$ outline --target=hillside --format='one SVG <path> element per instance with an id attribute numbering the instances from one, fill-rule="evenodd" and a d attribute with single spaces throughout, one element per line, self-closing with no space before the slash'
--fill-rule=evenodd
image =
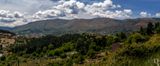
<path id="1" fill-rule="evenodd" d="M 15 43 L 15 39 L 14 39 L 16 34 L 12 32 L 5 30 L 0 30 L 0 55 L 3 47 L 4 48 L 5 48 L 10 45 Z"/>
<path id="2" fill-rule="evenodd" d="M 19 34 L 37 34 L 35 35 L 44 34 L 52 34 L 57 35 L 71 33 L 82 33 L 86 32 L 90 33 L 91 32 L 103 34 L 109 34 L 119 32 L 129 32 L 134 31 L 138 29 L 142 26 L 144 27 L 150 22 L 154 23 L 155 22 L 160 22 L 160 19 L 152 18 L 147 18 L 131 19 L 120 20 L 105 18 L 96 18 L 94 19 L 81 19 L 65 20 L 61 19 L 47 20 L 32 22 L 28 24 L 21 26 L 15 27 L 12 31 Z"/>
<path id="3" fill-rule="evenodd" d="M 16 43 L 4 49 L 8 52 L 7 53 L 0 57 L 0 66 L 28 66 L 80 66 L 154 66 L 159 65 L 160 56 L 159 51 L 160 53 L 160 23 L 154 23 L 156 24 L 148 23 L 146 28 L 142 28 L 138 31 L 132 32 L 129 34 L 123 33 L 123 32 L 115 34 L 116 35 L 109 35 L 105 34 L 105 35 L 89 33 L 77 34 L 65 34 L 61 36 L 57 36 L 49 35 L 36 38 L 29 38 L 22 36 L 17 37 L 16 39 Z"/>
<path id="4" fill-rule="evenodd" d="M 0 29 L 0 35 L 7 34 L 15 35 L 15 33 L 11 32 L 12 31 L 4 30 Z"/>

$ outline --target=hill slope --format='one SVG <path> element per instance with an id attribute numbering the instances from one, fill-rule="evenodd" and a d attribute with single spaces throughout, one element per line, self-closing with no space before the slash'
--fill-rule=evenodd
<path id="1" fill-rule="evenodd" d="M 146 28 L 144 28 L 139 31 L 132 32 L 129 34 L 122 33 L 118 33 L 115 35 L 104 35 L 88 33 L 78 34 L 67 34 L 60 36 L 53 36 L 49 35 L 41 37 L 33 38 L 29 38 L 22 36 L 17 37 L 16 42 L 16 43 L 6 48 L 6 50 L 9 54 L 0 57 L 0 66 L 5 66 L 9 65 L 16 66 L 18 65 L 23 66 L 37 66 L 41 65 L 46 66 L 155 66 L 159 64 L 160 54 L 160 23 L 155 23 L 154 25 L 150 23 L 149 23 Z"/>
<path id="2" fill-rule="evenodd" d="M 15 35 L 16 34 L 7 30 L 4 30 L 0 29 L 0 35 L 7 34 Z"/>
<path id="3" fill-rule="evenodd" d="M 120 20 L 105 18 L 97 18 L 93 19 L 81 19 L 65 20 L 60 19 L 50 20 L 46 20 L 33 22 L 22 26 L 15 27 L 12 31 L 19 34 L 54 34 L 56 35 L 68 33 L 76 33 L 91 32 L 105 34 L 113 33 L 118 32 L 127 32 L 134 31 L 138 29 L 142 26 L 144 27 L 148 24 L 146 23 L 152 22 L 156 22 L 160 21 L 160 19 L 154 19 L 156 18 L 151 19 L 147 18 L 139 19 L 132 19 Z"/>

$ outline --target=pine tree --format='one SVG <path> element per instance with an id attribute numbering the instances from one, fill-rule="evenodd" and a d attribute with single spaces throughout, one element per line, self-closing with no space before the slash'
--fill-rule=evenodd
<path id="1" fill-rule="evenodd" d="M 140 27 L 140 31 L 139 31 L 142 35 L 146 35 L 144 34 L 146 33 L 144 28 L 142 27 Z"/>
<path id="2" fill-rule="evenodd" d="M 160 33 L 160 23 L 158 21 L 156 24 L 155 22 L 155 26 L 154 29 L 156 33 Z"/>
<path id="3" fill-rule="evenodd" d="M 148 22 L 147 29 L 147 34 L 150 35 L 154 33 L 154 31 L 153 33 L 154 28 L 153 24 L 150 22 L 149 24 Z"/>

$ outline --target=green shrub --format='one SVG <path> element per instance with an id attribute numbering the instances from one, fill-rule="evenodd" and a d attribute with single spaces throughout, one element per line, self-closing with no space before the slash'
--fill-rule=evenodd
<path id="1" fill-rule="evenodd" d="M 138 33 L 133 33 L 135 34 L 131 34 L 127 40 L 127 43 L 131 43 L 129 44 L 135 43 L 144 42 L 146 39 L 144 36 Z"/>
<path id="2" fill-rule="evenodd" d="M 90 49 L 87 54 L 88 57 L 90 58 L 94 58 L 94 57 L 96 53 L 93 49 Z"/>
<path id="3" fill-rule="evenodd" d="M 77 56 L 79 57 L 74 60 L 76 64 L 77 63 L 80 64 L 84 63 L 84 59 L 85 60 L 83 56 L 81 55 L 79 56 Z"/>
<path id="4" fill-rule="evenodd" d="M 54 50 L 50 50 L 48 54 L 50 55 L 48 56 L 61 56 L 59 55 L 65 52 L 61 49 L 56 49 Z"/>
<path id="5" fill-rule="evenodd" d="M 0 57 L 1 62 L 2 61 L 5 61 L 7 59 L 5 58 L 7 57 L 4 56 Z"/>

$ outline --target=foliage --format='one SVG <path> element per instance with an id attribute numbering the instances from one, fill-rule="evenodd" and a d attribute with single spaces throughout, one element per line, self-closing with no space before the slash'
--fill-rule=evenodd
<path id="1" fill-rule="evenodd" d="M 104 35 L 88 33 L 76 34 L 67 34 L 59 36 L 47 35 L 49 36 L 44 36 L 37 38 L 28 38 L 18 39 L 16 40 L 16 44 L 12 45 L 5 50 L 11 53 L 11 54 L 4 56 L 3 55 L 0 59 L 0 65 L 5 66 L 8 64 L 12 64 L 21 63 L 21 64 L 25 63 L 34 62 L 38 64 L 39 64 L 43 63 L 37 60 L 44 60 L 47 66 L 71 66 L 78 65 L 89 66 L 93 65 L 94 66 L 100 65 L 98 66 L 129 66 L 136 66 L 134 65 L 140 66 L 144 65 L 153 64 L 153 63 L 147 61 L 153 59 L 154 57 L 159 58 L 160 58 L 160 53 L 159 55 L 160 49 L 160 33 L 159 35 L 160 29 L 160 24 L 158 23 L 154 23 L 156 24 L 149 23 L 147 27 L 141 27 L 139 31 L 134 32 L 130 33 L 125 33 L 121 32 L 116 34 L 110 35 Z M 112 50 L 112 49 L 116 47 L 116 50 Z"/>
<path id="2" fill-rule="evenodd" d="M 135 34 L 132 34 L 128 37 L 127 42 L 131 44 L 131 43 L 135 43 L 144 42 L 146 39 L 144 36 L 138 33 L 133 33 Z"/>

